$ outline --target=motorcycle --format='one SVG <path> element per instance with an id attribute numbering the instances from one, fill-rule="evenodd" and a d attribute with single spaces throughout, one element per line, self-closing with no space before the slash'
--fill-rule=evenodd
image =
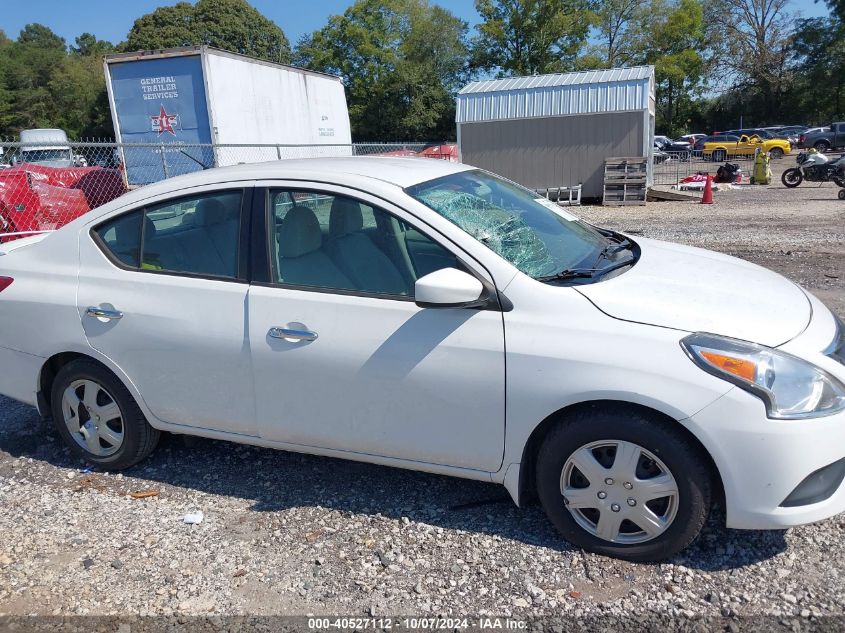
<path id="1" fill-rule="evenodd" d="M 798 167 L 788 169 L 783 172 L 781 180 L 784 185 L 789 188 L 797 187 L 805 180 L 809 182 L 834 182 L 841 187 L 845 187 L 845 156 L 831 162 L 826 156 L 811 149 L 807 152 L 800 152 L 796 160 Z"/>

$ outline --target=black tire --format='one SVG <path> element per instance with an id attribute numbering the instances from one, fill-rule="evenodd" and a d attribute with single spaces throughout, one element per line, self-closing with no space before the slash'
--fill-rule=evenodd
<path id="1" fill-rule="evenodd" d="M 841 189 L 838 193 L 838 199 L 841 200 L 845 200 L 845 189 Z"/>
<path id="2" fill-rule="evenodd" d="M 142 461 L 155 449 L 160 437 L 160 431 L 150 426 L 135 400 L 120 380 L 111 372 L 101 365 L 91 360 L 80 359 L 71 362 L 60 369 L 55 378 L 51 392 L 51 410 L 55 426 L 59 434 L 72 452 L 86 461 L 108 471 L 116 471 L 128 468 Z M 114 453 L 104 456 L 97 455 L 79 444 L 74 438 L 65 421 L 62 400 L 66 389 L 78 381 L 90 381 L 103 388 L 119 408 L 121 421 L 122 442 Z"/>
<path id="3" fill-rule="evenodd" d="M 821 141 L 817 141 L 813 146 L 817 151 L 823 153 L 829 150 L 831 146 L 829 142 L 823 140 Z"/>
<path id="4" fill-rule="evenodd" d="M 665 560 L 689 546 L 699 534 L 708 516 L 711 504 L 711 471 L 698 446 L 680 430 L 654 416 L 629 407 L 595 407 L 577 413 L 562 420 L 547 434 L 540 448 L 536 464 L 536 481 L 538 496 L 548 517 L 566 540 L 582 549 L 604 555 L 636 562 L 651 562 Z M 630 442 L 650 452 L 663 462 L 677 484 L 677 509 L 672 521 L 659 536 L 638 544 L 613 543 L 589 532 L 579 524 L 567 508 L 561 489 L 563 469 L 570 457 L 583 446 L 604 440 Z"/>
<path id="5" fill-rule="evenodd" d="M 803 174 L 799 168 L 791 168 L 784 171 L 781 177 L 782 184 L 788 188 L 794 188 L 799 186 L 803 181 Z"/>
<path id="6" fill-rule="evenodd" d="M 727 153 L 723 150 L 715 150 L 712 154 L 712 160 L 715 162 L 721 162 L 725 161 L 727 157 Z"/>
<path id="7" fill-rule="evenodd" d="M 782 159 L 784 155 L 783 149 L 778 147 L 773 147 L 769 152 L 770 157 L 773 159 Z"/>

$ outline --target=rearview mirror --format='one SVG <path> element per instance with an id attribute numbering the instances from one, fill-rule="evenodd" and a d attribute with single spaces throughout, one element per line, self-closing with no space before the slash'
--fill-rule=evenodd
<path id="1" fill-rule="evenodd" d="M 448 307 L 457 308 L 480 307 L 486 304 L 486 297 L 483 297 L 484 287 L 478 279 L 468 273 L 452 268 L 444 268 L 424 276 L 417 280 L 415 284 L 415 303 L 421 307 Z"/>

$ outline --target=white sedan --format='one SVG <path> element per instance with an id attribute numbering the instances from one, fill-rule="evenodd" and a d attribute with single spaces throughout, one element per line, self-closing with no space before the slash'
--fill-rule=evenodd
<path id="1" fill-rule="evenodd" d="M 522 187 L 470 166 L 423 159 L 340 158 L 243 165 L 181 176 L 131 192 L 51 233 L 0 244 L 0 393 L 37 407 L 78 455 L 107 471 L 128 468 L 151 454 L 162 431 L 365 461 L 503 484 L 518 504 L 537 497 L 562 536 L 582 548 L 631 560 L 663 560 L 688 546 L 701 530 L 713 500 L 723 499 L 729 528 L 783 528 L 827 518 L 845 509 L 845 328 L 816 298 L 777 274 L 728 256 L 595 228 Z"/>

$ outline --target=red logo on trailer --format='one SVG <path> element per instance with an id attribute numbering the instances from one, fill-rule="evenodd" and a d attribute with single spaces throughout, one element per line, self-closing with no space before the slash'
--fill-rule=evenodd
<path id="1" fill-rule="evenodd" d="M 159 114 L 151 117 L 152 131 L 157 132 L 159 136 L 164 132 L 168 132 L 175 136 L 176 134 L 174 127 L 178 121 L 178 114 L 168 114 L 163 105 L 161 105 Z"/>

